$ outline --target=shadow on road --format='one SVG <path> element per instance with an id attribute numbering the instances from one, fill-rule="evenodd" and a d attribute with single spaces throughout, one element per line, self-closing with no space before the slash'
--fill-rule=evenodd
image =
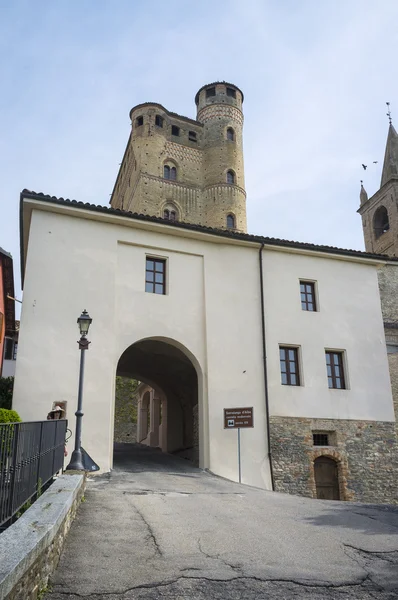
<path id="1" fill-rule="evenodd" d="M 305 518 L 306 521 L 317 526 L 350 529 L 354 529 L 368 535 L 381 534 L 389 533 L 389 535 L 398 534 L 398 506 L 351 503 L 343 503 L 318 500 L 317 502 L 327 505 L 327 509 L 313 516 Z"/>

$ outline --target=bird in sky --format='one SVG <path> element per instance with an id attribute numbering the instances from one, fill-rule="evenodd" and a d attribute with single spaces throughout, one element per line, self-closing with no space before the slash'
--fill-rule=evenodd
<path id="1" fill-rule="evenodd" d="M 373 164 L 377 164 L 379 162 L 377 161 L 373 161 Z"/>
<path id="2" fill-rule="evenodd" d="M 362 165 L 363 169 L 366 170 L 367 169 L 367 165 L 363 164 Z"/>

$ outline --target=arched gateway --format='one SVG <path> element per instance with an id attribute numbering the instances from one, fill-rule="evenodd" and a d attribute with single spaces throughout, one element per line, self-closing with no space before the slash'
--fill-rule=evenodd
<path id="1" fill-rule="evenodd" d="M 131 345 L 122 353 L 117 366 L 116 375 L 137 380 L 142 383 L 138 389 L 137 426 L 137 442 L 159 448 L 165 452 L 176 453 L 191 460 L 197 465 L 201 464 L 200 456 L 202 449 L 201 441 L 203 437 L 199 403 L 199 378 L 201 384 L 201 370 L 196 360 L 187 349 L 173 340 L 162 338 L 152 338 L 139 341 Z"/>

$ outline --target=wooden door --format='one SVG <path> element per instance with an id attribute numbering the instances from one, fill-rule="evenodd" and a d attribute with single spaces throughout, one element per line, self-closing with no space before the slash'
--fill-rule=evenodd
<path id="1" fill-rule="evenodd" d="M 321 456 L 314 460 L 314 470 L 316 487 L 317 499 L 340 500 L 338 478 L 338 474 L 337 463 L 329 457 Z"/>

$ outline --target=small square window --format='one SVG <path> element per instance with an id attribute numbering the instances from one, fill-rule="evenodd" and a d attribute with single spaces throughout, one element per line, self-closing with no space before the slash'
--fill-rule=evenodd
<path id="1" fill-rule="evenodd" d="M 206 98 L 212 97 L 216 95 L 216 91 L 215 87 L 211 87 L 206 90 Z"/>
<path id="2" fill-rule="evenodd" d="M 280 358 L 281 380 L 282 385 L 288 385 L 299 386 L 300 384 L 299 370 L 298 355 L 298 348 L 292 347 L 280 347 L 279 350 L 280 354 Z"/>
<path id="3" fill-rule="evenodd" d="M 159 115 L 156 115 L 155 118 L 155 125 L 162 128 L 163 127 L 163 123 L 164 119 Z"/>
<path id="4" fill-rule="evenodd" d="M 328 383 L 328 387 L 331 389 L 346 389 L 345 380 L 343 357 L 343 352 L 326 351 L 325 353 L 327 373 Z"/>
<path id="5" fill-rule="evenodd" d="M 227 88 L 227 96 L 234 98 L 236 98 L 236 90 L 232 88 L 228 87 Z"/>
<path id="6" fill-rule="evenodd" d="M 140 116 L 136 118 L 136 126 L 138 127 L 143 125 L 143 116 Z"/>
<path id="7" fill-rule="evenodd" d="M 197 142 L 197 136 L 196 132 L 190 131 L 189 130 L 188 137 L 188 138 L 190 141 Z"/>
<path id="8" fill-rule="evenodd" d="M 173 136 L 179 136 L 180 134 L 180 128 L 174 125 L 173 125 L 171 129 L 171 132 Z"/>
<path id="9" fill-rule="evenodd" d="M 300 280 L 300 293 L 302 310 L 313 312 L 316 312 L 317 310 L 315 291 L 315 283 L 307 281 Z"/>
<path id="10" fill-rule="evenodd" d="M 166 259 L 161 259 L 146 257 L 146 267 L 145 290 L 146 292 L 158 294 L 166 294 Z"/>
<path id="11" fill-rule="evenodd" d="M 313 433 L 313 445 L 316 446 L 329 446 L 329 435 L 326 433 Z"/>

